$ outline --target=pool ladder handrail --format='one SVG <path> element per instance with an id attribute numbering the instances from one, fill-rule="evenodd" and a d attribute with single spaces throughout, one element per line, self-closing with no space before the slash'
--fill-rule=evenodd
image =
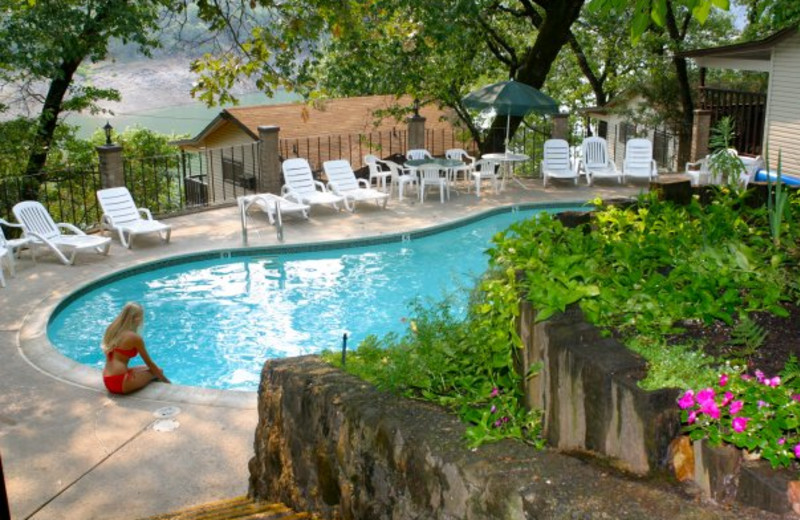
<path id="1" fill-rule="evenodd" d="M 242 239 L 244 247 L 248 245 L 247 218 L 247 211 L 255 201 L 254 199 L 246 196 L 238 196 L 237 201 L 240 211 L 240 217 L 242 233 Z M 280 207 L 280 201 L 277 199 L 273 200 L 275 205 L 274 214 L 278 242 L 283 242 L 284 238 L 282 218 Z"/>

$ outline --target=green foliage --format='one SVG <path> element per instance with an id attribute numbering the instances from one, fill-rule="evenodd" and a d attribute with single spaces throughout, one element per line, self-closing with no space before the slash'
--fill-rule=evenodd
<path id="1" fill-rule="evenodd" d="M 514 359 L 520 346 L 514 320 L 518 307 L 518 297 L 514 287 L 509 286 L 506 273 L 496 273 L 480 282 L 466 319 L 454 317 L 451 301 L 424 304 L 418 301 L 412 303 L 407 334 L 401 337 L 391 334 L 382 338 L 372 337 L 365 339 L 355 352 L 348 354 L 346 369 L 383 389 L 409 397 L 434 402 L 455 412 L 469 425 L 466 434 L 469 445 L 473 447 L 502 438 L 514 438 L 539 446 L 540 412 L 525 410 L 521 390 L 522 377 L 514 370 Z M 322 355 L 328 362 L 340 366 L 341 356 L 335 352 L 327 352 Z"/>
<path id="2" fill-rule="evenodd" d="M 788 191 L 784 190 L 781 179 L 782 169 L 782 161 L 781 152 L 779 152 L 777 167 L 777 178 L 775 183 L 771 182 L 769 175 L 767 179 L 768 185 L 768 193 L 767 200 L 770 231 L 774 245 L 779 247 L 781 235 L 784 227 L 783 224 L 785 218 L 787 225 L 790 221 L 790 210 L 791 206 L 787 204 L 789 195 Z M 766 155 L 768 165 L 769 163 L 769 156 Z"/>
<path id="3" fill-rule="evenodd" d="M 746 314 L 743 314 L 731 332 L 731 337 L 728 343 L 732 348 L 730 357 L 732 362 L 746 363 L 751 357 L 755 355 L 766 339 L 767 331 L 762 327 L 756 323 Z"/>
<path id="4" fill-rule="evenodd" d="M 738 191 L 740 186 L 739 178 L 747 170 L 732 145 L 735 134 L 733 120 L 729 115 L 720 119 L 711 132 L 709 143 L 712 153 L 709 158 L 709 170 L 713 178 L 718 178 L 732 189 Z"/>

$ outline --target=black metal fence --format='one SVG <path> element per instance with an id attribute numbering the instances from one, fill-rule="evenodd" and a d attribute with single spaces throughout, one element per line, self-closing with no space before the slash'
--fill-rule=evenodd
<path id="1" fill-rule="evenodd" d="M 711 123 L 712 129 L 723 117 L 731 117 L 734 123 L 734 146 L 740 154 L 751 155 L 760 155 L 762 151 L 767 98 L 767 94 L 722 89 L 706 87 L 700 87 L 699 108 L 711 110 Z"/>
<path id="2" fill-rule="evenodd" d="M 44 205 L 57 222 L 68 222 L 86 230 L 99 222 L 101 213 L 96 198 L 96 191 L 102 187 L 98 167 L 45 172 L 37 176 L 8 176 L 0 177 L 0 218 L 13 222 L 12 208 L 16 203 L 30 198 L 30 193 L 36 193 L 36 199 Z M 13 235 L 15 230 L 3 230 Z"/>

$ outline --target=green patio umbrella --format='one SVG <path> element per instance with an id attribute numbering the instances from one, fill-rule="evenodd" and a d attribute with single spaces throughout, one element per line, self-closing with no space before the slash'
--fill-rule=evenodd
<path id="1" fill-rule="evenodd" d="M 555 114 L 559 112 L 558 102 L 549 96 L 526 84 L 511 79 L 486 86 L 472 92 L 463 98 L 462 102 L 465 107 L 478 110 L 494 109 L 497 115 L 507 115 L 506 144 L 507 149 L 510 130 L 510 116 L 516 116 L 523 117 L 532 112 L 543 114 Z"/>

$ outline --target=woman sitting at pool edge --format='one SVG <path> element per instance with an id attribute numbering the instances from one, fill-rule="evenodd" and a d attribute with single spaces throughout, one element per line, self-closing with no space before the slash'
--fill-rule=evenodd
<path id="1" fill-rule="evenodd" d="M 144 316 L 142 307 L 138 304 L 130 302 L 125 305 L 120 313 L 108 327 L 104 335 L 101 346 L 106 357 L 106 361 L 103 373 L 104 383 L 109 392 L 116 394 L 128 394 L 144 387 L 154 380 L 159 380 L 165 383 L 170 383 L 161 370 L 151 359 L 145 347 L 143 339 L 138 332 L 143 324 Z M 140 354 L 146 366 L 139 366 L 128 368 L 129 361 Z"/>

